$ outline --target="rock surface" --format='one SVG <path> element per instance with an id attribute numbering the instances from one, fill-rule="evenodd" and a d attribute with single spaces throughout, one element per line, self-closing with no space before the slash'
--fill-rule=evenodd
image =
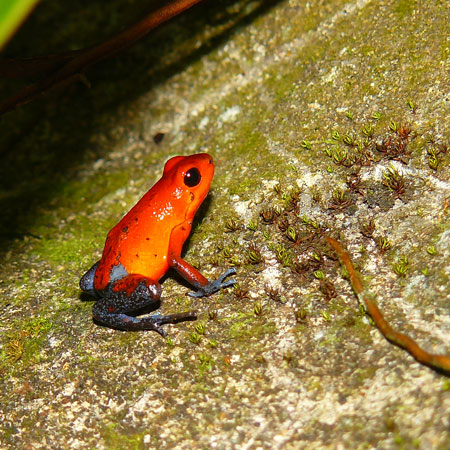
<path id="1" fill-rule="evenodd" d="M 386 341 L 359 306 L 333 252 L 323 243 L 322 231 L 339 238 L 348 249 L 366 285 L 391 323 L 434 353 L 450 353 L 450 65 L 449 10 L 441 1 L 253 1 L 205 2 L 159 30 L 118 58 L 98 64 L 86 74 L 92 87 L 70 85 L 2 118 L 1 264 L 0 301 L 0 438 L 2 448 L 207 448 L 230 449 L 396 448 L 445 449 L 450 448 L 450 381 Z M 160 176 L 165 161 L 171 156 L 208 151 L 217 165 L 211 194 L 201 211 L 184 256 L 210 278 L 235 265 L 239 287 L 197 301 L 185 296 L 188 288 L 170 276 L 163 282 L 163 311 L 200 310 L 200 321 L 168 326 L 168 341 L 153 333 L 125 333 L 96 326 L 91 319 L 92 302 L 79 295 L 78 279 L 99 257 L 107 231 Z M 120 29 L 123 15 L 134 21 L 135 3 L 85 6 L 74 2 L 70 11 L 52 11 L 42 3 L 6 51 L 12 54 L 41 54 L 85 46 Z M 157 144 L 153 138 L 163 132 L 164 138 Z M 42 36 L 44 27 L 53 38 Z"/>

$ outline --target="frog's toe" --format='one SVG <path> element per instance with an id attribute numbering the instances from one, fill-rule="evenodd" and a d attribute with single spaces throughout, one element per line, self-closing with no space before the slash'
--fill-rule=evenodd
<path id="1" fill-rule="evenodd" d="M 226 288 L 235 284 L 237 280 L 233 279 L 226 281 L 223 280 L 230 275 L 237 273 L 235 268 L 230 268 L 223 274 L 215 280 L 209 283 L 205 286 L 200 287 L 197 291 L 190 292 L 186 295 L 197 298 L 205 296 L 209 296 L 218 291 L 224 288 Z"/>
<path id="2" fill-rule="evenodd" d="M 198 298 L 202 297 L 206 295 L 203 290 L 204 289 L 200 289 L 197 291 L 192 291 L 187 293 L 186 295 L 187 295 L 194 298 Z"/>
<path id="3" fill-rule="evenodd" d="M 161 326 L 157 324 L 153 324 L 151 330 L 155 331 L 161 336 L 164 338 L 167 336 L 167 333 Z"/>
<path id="4" fill-rule="evenodd" d="M 236 269 L 234 268 L 230 268 L 215 281 L 215 283 L 218 282 L 221 284 L 225 285 L 220 287 L 226 287 L 232 284 L 235 284 L 236 282 L 237 281 L 233 279 L 228 281 L 229 282 L 222 283 L 224 282 L 222 281 L 230 275 L 236 274 Z"/>
<path id="5" fill-rule="evenodd" d="M 193 311 L 195 310 L 181 313 L 177 313 L 168 315 L 164 315 L 156 314 L 147 318 L 150 319 L 147 324 L 149 330 L 153 330 L 159 333 L 162 337 L 166 337 L 167 333 L 162 327 L 162 325 L 169 324 L 173 324 L 184 321 L 191 321 L 197 319 L 197 311 Z M 146 320 L 145 319 L 140 320 Z"/>

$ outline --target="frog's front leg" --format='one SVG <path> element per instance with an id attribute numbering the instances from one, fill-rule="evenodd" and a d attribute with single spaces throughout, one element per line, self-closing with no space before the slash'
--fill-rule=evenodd
<path id="1" fill-rule="evenodd" d="M 139 318 L 134 316 L 140 311 L 151 306 L 155 303 L 159 303 L 161 296 L 161 287 L 159 283 L 141 275 L 131 274 L 115 282 L 104 290 L 96 293 L 100 296 L 93 308 L 93 318 L 98 322 L 112 328 L 129 331 L 150 330 L 156 331 L 163 336 L 166 336 L 166 332 L 160 327 L 165 324 L 171 324 L 187 320 L 196 320 L 196 313 L 192 311 L 177 314 L 167 315 L 156 314 L 146 317 Z"/>
<path id="2" fill-rule="evenodd" d="M 198 297 L 209 296 L 218 291 L 224 288 L 231 286 L 237 282 L 233 279 L 226 281 L 223 280 L 230 275 L 237 273 L 234 268 L 228 270 L 216 280 L 210 281 L 203 276 L 198 270 L 181 258 L 181 254 L 182 246 L 185 240 L 186 234 L 188 231 L 185 224 L 181 224 L 181 225 L 173 229 L 170 237 L 168 253 L 168 264 L 174 269 L 197 290 L 187 294 L 193 297 Z"/>
<path id="3" fill-rule="evenodd" d="M 199 298 L 197 297 L 209 296 L 222 289 L 234 285 L 237 281 L 234 279 L 224 281 L 227 276 L 237 273 L 234 268 L 229 269 L 223 274 L 215 280 L 211 281 L 207 279 L 196 269 L 180 257 L 172 256 L 170 264 L 178 273 L 196 289 L 196 291 L 187 293 L 190 296 Z"/>

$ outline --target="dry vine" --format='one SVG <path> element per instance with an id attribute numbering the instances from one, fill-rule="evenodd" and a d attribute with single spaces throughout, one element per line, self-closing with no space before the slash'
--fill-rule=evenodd
<path id="1" fill-rule="evenodd" d="M 423 349 L 411 338 L 399 332 L 395 331 L 385 319 L 375 303 L 366 295 L 364 295 L 364 289 L 361 281 L 354 267 L 350 257 L 340 243 L 331 237 L 325 236 L 326 242 L 335 250 L 348 272 L 351 284 L 359 300 L 363 302 L 369 314 L 382 334 L 387 340 L 410 353 L 418 362 L 450 376 L 450 357 L 445 355 L 433 354 L 428 352 Z"/>

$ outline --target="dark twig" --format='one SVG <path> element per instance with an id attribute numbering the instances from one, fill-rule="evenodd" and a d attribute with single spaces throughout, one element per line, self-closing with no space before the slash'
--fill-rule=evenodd
<path id="1" fill-rule="evenodd" d="M 19 92 L 0 102 L 0 115 L 28 102 L 57 85 L 64 84 L 69 80 L 76 80 L 87 67 L 101 60 L 108 58 L 129 47 L 141 39 L 156 27 L 203 0 L 176 0 L 148 15 L 142 20 L 126 30 L 99 44 L 89 48 L 69 54 L 63 54 L 60 59 L 62 66 L 53 67 L 58 59 L 57 55 L 47 58 L 41 58 L 42 67 L 55 69 L 50 74 L 40 81 L 27 86 Z M 3 67 L 3 72 L 8 73 L 8 69 Z M 31 67 L 31 62 L 25 67 Z M 10 71 L 18 70 L 14 68 Z"/>
<path id="2" fill-rule="evenodd" d="M 432 354 L 423 349 L 411 338 L 401 333 L 394 330 L 384 318 L 381 312 L 373 301 L 366 295 L 364 295 L 364 289 L 361 281 L 354 267 L 350 257 L 339 242 L 330 237 L 325 236 L 326 242 L 335 250 L 348 272 L 350 278 L 350 282 L 360 301 L 364 302 L 368 312 L 371 317 L 382 334 L 387 340 L 410 353 L 418 362 L 448 375 L 450 374 L 450 357 L 445 355 Z"/>

